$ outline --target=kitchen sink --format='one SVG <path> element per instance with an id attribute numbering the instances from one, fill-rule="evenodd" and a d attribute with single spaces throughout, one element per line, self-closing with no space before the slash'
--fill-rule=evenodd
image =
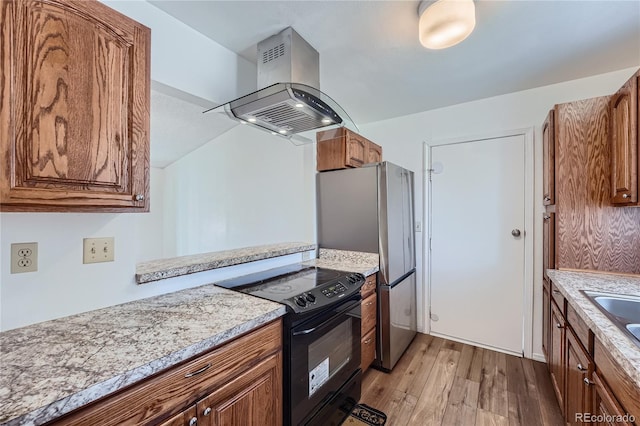
<path id="1" fill-rule="evenodd" d="M 582 290 L 581 292 L 587 296 L 590 300 L 597 307 L 623 332 L 628 335 L 635 344 L 640 346 L 640 296 L 625 295 L 588 291 Z"/>
<path id="2" fill-rule="evenodd" d="M 635 338 L 640 340 L 640 324 L 628 324 L 626 327 L 629 332 L 633 335 L 635 336 Z"/>

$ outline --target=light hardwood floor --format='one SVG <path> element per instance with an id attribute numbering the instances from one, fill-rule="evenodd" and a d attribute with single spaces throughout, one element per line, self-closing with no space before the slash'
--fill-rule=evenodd
<path id="1" fill-rule="evenodd" d="M 361 402 L 387 413 L 387 426 L 403 426 L 407 425 L 426 426 L 435 425 L 458 426 L 511 425 L 530 426 L 539 425 L 560 426 L 564 424 L 552 387 L 546 364 L 419 333 L 391 373 L 385 373 L 371 368 L 364 374 Z"/>

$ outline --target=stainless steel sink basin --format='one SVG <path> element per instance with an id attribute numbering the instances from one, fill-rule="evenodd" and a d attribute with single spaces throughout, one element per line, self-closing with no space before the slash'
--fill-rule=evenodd
<path id="1" fill-rule="evenodd" d="M 637 339 L 640 340 L 640 324 L 628 324 L 626 327 L 629 332 Z"/>
<path id="2" fill-rule="evenodd" d="M 624 295 L 613 294 L 589 291 L 582 291 L 590 300 L 597 307 L 622 331 L 627 334 L 636 345 L 640 346 L 640 296 Z"/>
<path id="3" fill-rule="evenodd" d="M 611 314 L 624 320 L 627 322 L 640 323 L 640 298 L 632 299 L 626 297 L 624 298 L 608 296 L 595 296 L 594 298 L 597 304 L 598 304 L 605 310 Z"/>

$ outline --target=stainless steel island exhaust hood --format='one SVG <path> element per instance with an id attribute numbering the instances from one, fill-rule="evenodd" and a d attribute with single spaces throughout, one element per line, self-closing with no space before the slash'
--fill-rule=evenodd
<path id="1" fill-rule="evenodd" d="M 259 90 L 255 92 L 209 110 L 225 114 L 240 123 L 253 126 L 288 139 L 295 144 L 303 144 L 315 142 L 315 129 L 333 128 L 345 126 L 357 132 L 357 128 L 348 115 L 333 99 L 319 90 L 319 53 L 290 27 L 258 43 L 258 61 L 257 70 Z"/>

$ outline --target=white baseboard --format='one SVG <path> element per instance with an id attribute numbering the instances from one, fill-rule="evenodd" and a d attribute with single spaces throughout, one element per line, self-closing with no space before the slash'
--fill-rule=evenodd
<path id="1" fill-rule="evenodd" d="M 533 353 L 531 359 L 541 362 L 546 363 L 546 360 L 543 354 L 539 353 Z"/>

